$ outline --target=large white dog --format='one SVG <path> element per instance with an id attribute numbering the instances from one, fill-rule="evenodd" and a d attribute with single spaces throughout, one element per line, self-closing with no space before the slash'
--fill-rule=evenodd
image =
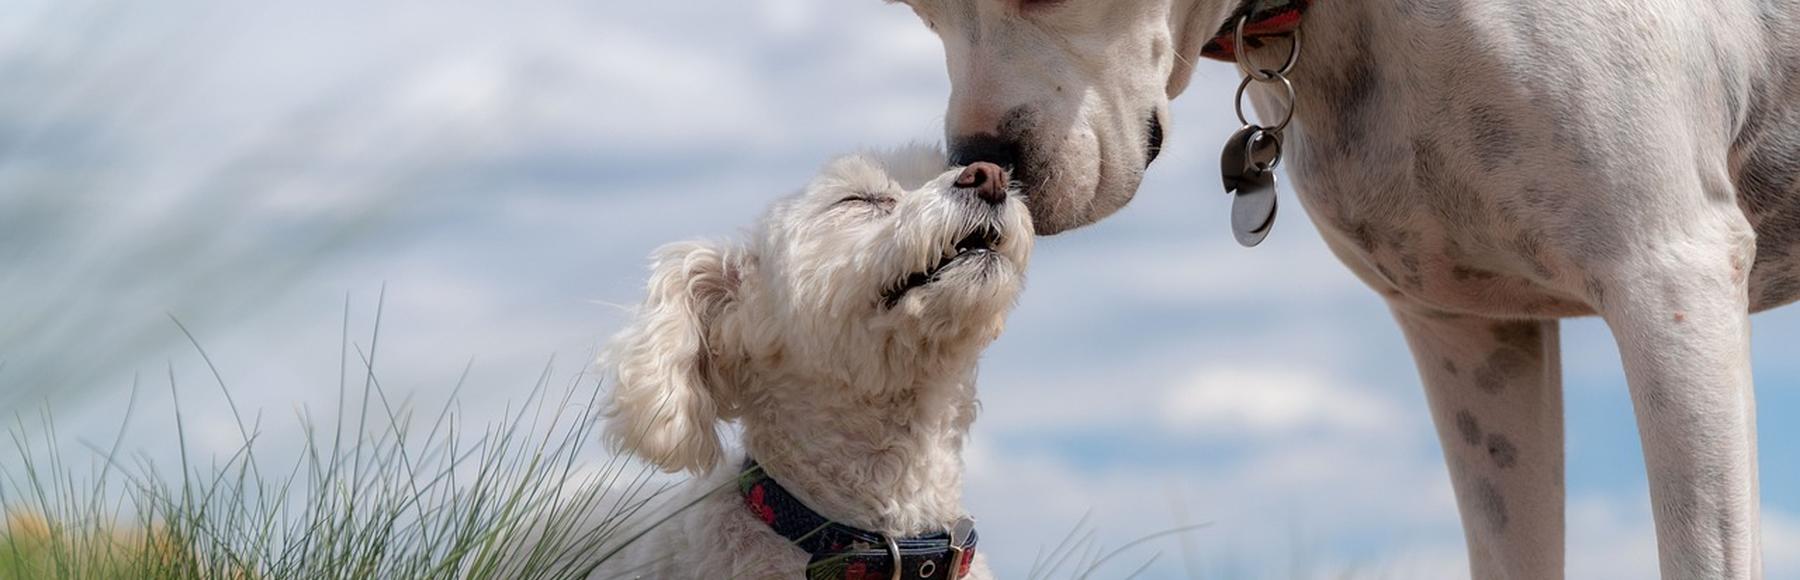
<path id="1" fill-rule="evenodd" d="M 668 470 L 702 473 L 664 506 L 685 509 L 599 572 L 597 577 L 698 578 L 989 579 L 961 501 L 962 445 L 977 411 L 975 374 L 978 355 L 999 333 L 1021 287 L 1034 235 L 1027 210 L 1000 168 L 983 162 L 945 173 L 945 155 L 938 149 L 912 148 L 885 155 L 853 155 L 834 161 L 802 192 L 777 202 L 745 243 L 679 243 L 658 250 L 648 297 L 632 325 L 615 337 L 605 361 L 616 375 L 606 431 L 613 442 Z M 748 457 L 725 451 L 718 430 L 725 420 L 737 420 Z"/>
<path id="2" fill-rule="evenodd" d="M 987 160 L 1015 167 L 1040 232 L 1049 234 L 1097 221 L 1128 203 L 1160 145 L 1170 99 L 1182 94 L 1203 48 L 1239 20 L 1275 15 L 1300 24 L 1299 61 L 1286 75 L 1299 97 L 1290 104 L 1279 83 L 1250 83 L 1262 118 L 1277 121 L 1293 106 L 1285 153 L 1305 210 L 1340 261 L 1387 299 L 1415 355 L 1459 501 L 1474 577 L 1543 580 L 1564 574 L 1564 447 L 1557 318 L 1599 314 L 1610 325 L 1622 353 L 1646 453 L 1663 576 L 1670 578 L 1757 578 L 1761 576 L 1758 479 L 1748 315 L 1800 297 L 1800 10 L 1795 0 L 905 0 L 944 41 L 953 88 L 947 118 L 953 161 Z M 1292 34 L 1245 45 L 1254 71 L 1277 69 L 1295 48 Z"/>

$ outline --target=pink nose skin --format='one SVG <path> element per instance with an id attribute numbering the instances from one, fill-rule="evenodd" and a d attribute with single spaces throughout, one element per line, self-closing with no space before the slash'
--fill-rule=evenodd
<path id="1" fill-rule="evenodd" d="M 1001 205 L 1007 198 L 1007 178 L 1005 170 L 993 163 L 985 162 L 978 162 L 968 165 L 954 182 L 958 188 L 972 189 L 976 197 L 992 205 Z"/>

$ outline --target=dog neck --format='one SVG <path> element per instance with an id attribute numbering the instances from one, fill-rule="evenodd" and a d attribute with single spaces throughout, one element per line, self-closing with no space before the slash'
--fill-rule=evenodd
<path id="1" fill-rule="evenodd" d="M 780 386 L 749 394 L 756 402 L 741 410 L 746 451 L 775 479 L 816 512 L 839 523 L 901 537 L 942 531 L 966 514 L 961 505 L 962 446 L 977 409 L 974 381 L 976 353 L 917 367 L 934 369 L 929 375 L 896 370 L 891 376 L 911 376 L 885 385 L 847 384 L 836 381 L 807 381 L 800 377 L 762 377 L 756 383 Z"/>

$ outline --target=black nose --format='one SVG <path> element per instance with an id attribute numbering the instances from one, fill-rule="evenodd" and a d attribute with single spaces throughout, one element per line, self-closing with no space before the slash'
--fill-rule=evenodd
<path id="1" fill-rule="evenodd" d="M 973 163 L 966 167 L 956 180 L 955 185 L 960 188 L 971 189 L 977 198 L 993 205 L 998 205 L 1004 202 L 1007 196 L 1007 180 L 1005 171 L 999 166 L 992 163 L 983 161 Z"/>
<path id="2" fill-rule="evenodd" d="M 974 134 L 952 137 L 950 145 L 949 158 L 951 165 L 970 165 L 980 162 L 986 162 L 1009 168 L 1017 168 L 1020 154 L 1018 141 L 991 134 Z"/>

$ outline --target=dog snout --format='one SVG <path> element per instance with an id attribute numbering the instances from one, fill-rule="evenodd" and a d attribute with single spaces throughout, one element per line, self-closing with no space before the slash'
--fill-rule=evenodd
<path id="1" fill-rule="evenodd" d="M 973 134 L 955 137 L 951 139 L 949 154 L 951 165 L 972 165 L 979 162 L 985 162 L 1008 168 L 1017 168 L 1020 155 L 1020 146 L 1017 140 L 992 134 Z"/>
<path id="2" fill-rule="evenodd" d="M 1007 195 L 1007 178 L 1005 170 L 992 162 L 978 161 L 967 166 L 955 181 L 955 186 L 969 191 L 977 198 L 991 205 L 999 205 L 1005 202 Z"/>

